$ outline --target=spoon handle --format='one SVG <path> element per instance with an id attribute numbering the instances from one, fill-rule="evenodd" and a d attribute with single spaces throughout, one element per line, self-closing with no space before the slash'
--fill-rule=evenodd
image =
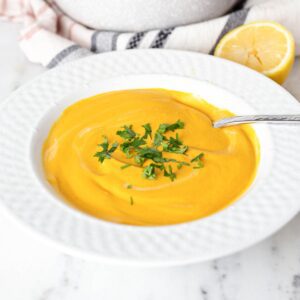
<path id="1" fill-rule="evenodd" d="M 300 115 L 250 115 L 246 116 L 238 116 L 221 119 L 221 120 L 214 122 L 213 126 L 216 128 L 224 127 L 229 126 L 240 124 L 253 123 L 262 123 L 283 124 L 299 124 L 300 126 Z"/>

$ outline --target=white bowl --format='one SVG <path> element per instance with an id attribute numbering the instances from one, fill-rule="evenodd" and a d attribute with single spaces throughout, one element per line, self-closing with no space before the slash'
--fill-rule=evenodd
<path id="1" fill-rule="evenodd" d="M 61 202 L 66 208 L 71 209 L 73 213 L 85 215 L 65 202 L 61 196 L 55 192 L 53 188 L 46 180 L 42 164 L 41 156 L 43 144 L 46 139 L 53 124 L 67 107 L 80 100 L 98 94 L 112 91 L 133 89 L 146 88 L 162 88 L 190 93 L 200 97 L 219 108 L 228 110 L 237 115 L 247 115 L 257 113 L 254 109 L 241 99 L 225 90 L 207 82 L 184 77 L 159 74 L 145 74 L 141 75 L 123 76 L 89 83 L 86 87 L 80 89 L 64 97 L 55 103 L 42 117 L 36 128 L 36 133 L 32 136 L 31 147 L 31 159 L 32 167 L 41 185 L 49 194 L 52 200 Z M 269 130 L 266 125 L 253 125 L 260 144 L 260 161 L 255 180 L 245 194 L 240 197 L 240 200 L 245 198 L 254 185 L 259 183 L 268 173 L 271 166 L 272 158 L 272 143 Z"/>
<path id="2" fill-rule="evenodd" d="M 77 21 L 85 25 L 95 29 L 102 30 L 129 31 L 141 31 L 159 28 L 164 28 L 189 24 L 206 20 L 220 16 L 229 10 L 236 1 L 236 0 L 179 0 L 111 0 L 57 0 L 56 2 L 63 11 Z"/>
<path id="3" fill-rule="evenodd" d="M 170 226 L 142 227 L 116 224 L 94 218 L 69 206 L 56 194 L 45 180 L 41 164 L 41 146 L 52 124 L 64 108 L 83 97 L 102 92 L 121 89 L 151 87 L 161 87 L 190 92 L 198 94 L 213 104 L 229 109 L 238 114 L 259 113 L 300 113 L 300 107 L 296 100 L 281 87 L 263 75 L 234 63 L 210 56 L 178 51 L 154 50 L 136 50 L 91 56 L 62 66 L 50 71 L 13 94 L 3 106 L 0 112 L 0 202 L 11 217 L 19 222 L 22 228 L 26 228 L 66 252 L 85 258 L 104 262 L 156 266 L 182 264 L 216 258 L 245 248 L 273 233 L 293 217 L 299 210 L 300 143 L 294 143 L 294 138 L 300 135 L 300 128 L 296 126 L 254 126 L 261 145 L 261 161 L 256 179 L 250 188 L 239 200 L 220 212 L 199 220 Z"/>

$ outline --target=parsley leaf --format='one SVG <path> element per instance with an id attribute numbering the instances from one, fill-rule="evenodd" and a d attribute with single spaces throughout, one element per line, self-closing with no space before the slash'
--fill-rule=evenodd
<path id="1" fill-rule="evenodd" d="M 114 142 L 111 147 L 108 151 L 109 154 L 113 153 L 117 148 L 118 146 L 118 142 Z"/>
<path id="2" fill-rule="evenodd" d="M 134 138 L 136 139 L 132 140 L 131 145 L 131 147 L 136 148 L 140 147 L 141 146 L 146 144 L 145 140 L 142 138 Z"/>
<path id="3" fill-rule="evenodd" d="M 134 203 L 133 198 L 134 197 L 130 196 L 130 205 L 133 205 Z"/>
<path id="4" fill-rule="evenodd" d="M 170 181 L 174 181 L 176 179 L 176 175 L 173 171 L 171 166 L 169 164 L 168 168 L 168 172 L 165 168 L 164 171 L 164 176 L 166 177 L 168 177 L 172 180 Z"/>
<path id="5" fill-rule="evenodd" d="M 195 162 L 200 161 L 200 160 L 204 155 L 204 153 L 201 153 L 195 157 L 192 159 L 191 158 L 191 162 Z"/>
<path id="6" fill-rule="evenodd" d="M 141 126 L 145 129 L 145 132 L 142 138 L 144 139 L 148 139 L 147 138 L 149 135 L 152 140 L 152 129 L 150 123 L 147 123 Z"/>
<path id="7" fill-rule="evenodd" d="M 177 166 L 177 169 L 181 169 L 183 165 L 184 166 L 190 166 L 190 164 L 185 162 L 179 162 Z"/>
<path id="8" fill-rule="evenodd" d="M 132 129 L 132 125 L 129 126 L 125 125 L 124 127 L 123 125 L 124 130 L 120 130 L 115 133 L 124 139 L 127 140 L 129 140 L 135 138 L 136 134 Z"/>
<path id="9" fill-rule="evenodd" d="M 179 120 L 176 121 L 176 122 L 172 124 L 168 124 L 166 123 L 160 124 L 160 125 L 157 131 L 160 133 L 165 133 L 169 131 L 173 131 L 172 132 L 178 129 L 183 129 L 184 127 L 184 122 L 183 122 Z"/>
<path id="10" fill-rule="evenodd" d="M 123 142 L 125 143 L 120 144 L 120 148 L 123 153 L 125 153 L 126 157 L 128 158 L 132 157 L 131 150 L 131 143 L 129 142 Z"/>
<path id="11" fill-rule="evenodd" d="M 164 137 L 161 133 L 157 131 L 155 134 L 154 139 L 154 143 L 153 141 L 154 146 L 158 146 L 157 147 L 161 145 L 164 139 Z"/>
<path id="12" fill-rule="evenodd" d="M 107 137 L 103 137 L 104 140 L 103 141 L 101 144 L 98 144 L 99 147 L 102 147 L 102 151 L 96 152 L 94 155 L 94 157 L 97 157 L 99 162 L 104 163 L 102 162 L 106 159 L 110 159 L 111 158 L 111 154 L 117 149 L 118 145 L 118 143 L 116 142 L 113 143 L 109 149 L 109 143 Z"/>
<path id="13" fill-rule="evenodd" d="M 135 162 L 140 165 L 143 165 L 146 159 L 140 156 L 141 155 L 136 155 L 134 158 Z"/>
<path id="14" fill-rule="evenodd" d="M 199 161 L 195 167 L 192 168 L 195 169 L 200 169 L 204 167 L 204 166 L 203 162 Z"/>
<path id="15" fill-rule="evenodd" d="M 201 153 L 195 157 L 190 161 L 193 162 L 197 162 L 196 166 L 192 167 L 195 169 L 199 169 L 204 167 L 204 165 L 202 161 L 201 162 L 202 157 L 203 159 L 204 153 Z"/>
<path id="16" fill-rule="evenodd" d="M 132 157 L 132 156 L 131 152 L 136 150 L 138 148 L 146 143 L 144 139 L 140 138 L 137 137 L 132 140 L 127 141 L 121 144 L 120 147 L 121 151 L 125 153 L 128 158 Z"/>
<path id="17" fill-rule="evenodd" d="M 125 164 L 119 168 L 124 169 L 125 169 L 131 166 L 131 164 L 127 163 L 128 164 Z"/>
<path id="18" fill-rule="evenodd" d="M 162 162 L 162 152 L 154 148 L 146 147 L 147 148 L 142 148 L 137 150 L 139 158 L 140 157 L 146 159 L 151 159 L 155 162 Z"/>
<path id="19" fill-rule="evenodd" d="M 176 137 L 170 137 L 170 139 L 163 143 L 162 142 L 163 150 L 163 151 L 168 152 L 179 154 L 183 154 L 188 150 L 188 146 L 187 145 L 183 145 L 182 141 L 179 138 L 178 134 L 176 134 Z"/>
<path id="20" fill-rule="evenodd" d="M 143 171 L 143 176 L 147 179 L 154 179 L 156 178 L 155 167 L 156 167 L 155 164 L 151 164 L 147 166 L 146 166 Z"/>

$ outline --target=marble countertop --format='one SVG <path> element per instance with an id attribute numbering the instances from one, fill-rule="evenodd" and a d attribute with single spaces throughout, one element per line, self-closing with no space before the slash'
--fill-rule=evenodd
<path id="1" fill-rule="evenodd" d="M 293 220 L 273 236 L 251 248 L 228 257 L 209 262 L 182 267 L 160 268 L 132 268 L 103 265 L 85 261 L 63 254 L 24 232 L 4 216 L 0 210 L 0 299 L 7 300 L 73 300 L 86 299 L 117 300 L 121 299 L 142 300 L 163 300 L 167 299 L 178 300 L 268 300 L 300 300 L 300 215 L 296 216 Z M 0 47 L 1 51 L 0 60 L 0 102 L 14 90 L 39 74 L 45 71 L 42 67 L 29 63 L 22 54 L 17 44 L 18 32 L 18 25 L 0 23 Z M 298 59 L 290 76 L 285 86 L 292 94 L 300 100 L 300 60 Z"/>

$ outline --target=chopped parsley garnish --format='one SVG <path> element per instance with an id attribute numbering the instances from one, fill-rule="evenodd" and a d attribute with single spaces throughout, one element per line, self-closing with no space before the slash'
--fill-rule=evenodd
<path id="1" fill-rule="evenodd" d="M 141 146 L 146 144 L 146 142 L 143 138 L 135 137 L 137 138 L 129 139 L 120 145 L 120 149 L 126 154 L 127 158 L 133 157 L 132 156 L 131 152 L 140 147 Z"/>
<path id="2" fill-rule="evenodd" d="M 177 166 L 178 169 L 180 169 L 184 166 L 190 166 L 190 164 L 185 162 L 179 162 Z"/>
<path id="3" fill-rule="evenodd" d="M 179 138 L 178 134 L 177 133 L 174 139 L 174 137 L 170 137 L 169 141 L 168 139 L 164 142 L 162 143 L 163 151 L 168 152 L 180 154 L 184 154 L 188 149 L 188 147 L 187 145 L 183 145 L 183 143 Z"/>
<path id="4" fill-rule="evenodd" d="M 191 162 L 196 162 L 200 161 L 200 160 L 204 155 L 204 153 L 201 153 L 195 157 L 192 159 L 191 158 Z"/>
<path id="5" fill-rule="evenodd" d="M 203 162 L 199 161 L 196 166 L 193 167 L 193 169 L 200 169 L 204 167 L 204 166 Z"/>
<path id="6" fill-rule="evenodd" d="M 94 156 L 98 158 L 98 162 L 99 160 L 102 164 L 105 159 L 109 159 L 111 158 L 111 154 L 117 149 L 118 145 L 117 141 L 116 143 L 115 141 L 109 149 L 109 143 L 107 137 L 103 137 L 104 140 L 103 141 L 101 144 L 98 144 L 99 147 L 102 147 L 102 151 L 96 152 Z"/>
<path id="7" fill-rule="evenodd" d="M 138 155 L 137 154 L 134 158 L 135 162 L 139 165 L 142 166 L 144 164 L 145 160 L 146 159 Z"/>
<path id="8" fill-rule="evenodd" d="M 144 130 L 143 136 L 135 131 L 132 125 L 126 125 L 116 132 L 116 135 L 120 137 L 123 141 L 121 143 L 115 142 L 110 145 L 107 138 L 105 136 L 103 142 L 99 146 L 103 148 L 94 155 L 101 163 L 106 159 L 110 159 L 113 152 L 119 147 L 120 151 L 124 154 L 127 159 L 132 159 L 132 163 L 128 162 L 121 166 L 120 169 L 125 169 L 135 164 L 142 169 L 142 176 L 146 179 L 152 180 L 156 179 L 159 173 L 173 181 L 176 179 L 177 175 L 173 168 L 174 164 L 178 171 L 184 166 L 191 166 L 195 169 L 199 169 L 205 167 L 202 160 L 204 153 L 199 154 L 188 162 L 179 159 L 164 157 L 165 153 L 170 153 L 187 157 L 187 153 L 189 148 L 180 138 L 177 132 L 175 136 L 165 135 L 168 132 L 173 132 L 179 129 L 183 129 L 185 125 L 183 121 L 178 120 L 172 124 L 164 123 L 160 124 L 154 134 L 154 138 L 152 141 L 152 132 L 153 132 L 150 122 L 141 126 Z M 127 185 L 128 189 L 132 188 L 132 185 Z M 133 205 L 133 200 L 131 196 L 130 200 Z"/>
<path id="9" fill-rule="evenodd" d="M 143 177 L 147 179 L 154 179 L 156 178 L 156 174 L 155 169 L 156 168 L 155 164 L 151 164 L 147 166 L 146 166 L 143 171 Z"/>
<path id="10" fill-rule="evenodd" d="M 141 126 L 144 128 L 145 132 L 143 136 L 143 139 L 147 139 L 148 137 L 149 136 L 152 140 L 152 129 L 150 123 L 148 123 Z"/>
<path id="11" fill-rule="evenodd" d="M 132 125 L 128 126 L 126 125 L 122 127 L 125 130 L 120 130 L 115 133 L 124 139 L 128 140 L 133 138 L 137 135 L 136 134 L 132 129 Z"/>
<path id="12" fill-rule="evenodd" d="M 161 133 L 157 131 L 155 134 L 154 139 L 154 143 L 153 141 L 154 146 L 158 147 L 159 146 L 161 145 L 164 139 L 164 137 Z"/>
<path id="13" fill-rule="evenodd" d="M 128 163 L 126 164 L 125 164 L 119 168 L 124 169 L 125 169 L 133 165 Z"/>
<path id="14" fill-rule="evenodd" d="M 204 154 L 205 153 L 201 153 L 195 157 L 191 160 L 192 163 L 196 162 L 196 166 L 192 167 L 195 169 L 199 169 L 204 167 L 204 165 L 202 161 L 200 160 L 203 158 Z"/>
<path id="15" fill-rule="evenodd" d="M 133 205 L 134 203 L 133 198 L 134 197 L 130 196 L 130 205 Z"/>
<path id="16" fill-rule="evenodd" d="M 184 123 L 182 121 L 178 120 L 176 122 L 172 124 L 168 124 L 164 123 L 159 125 L 158 132 L 161 133 L 165 133 L 169 131 L 173 131 L 172 132 L 178 129 L 183 129 L 184 127 Z"/>
<path id="17" fill-rule="evenodd" d="M 162 152 L 154 148 L 146 147 L 145 148 L 139 149 L 137 149 L 138 156 L 141 158 L 145 159 L 149 159 L 153 160 L 153 161 L 158 163 L 159 162 L 164 162 L 162 154 Z"/>
<path id="18" fill-rule="evenodd" d="M 171 165 L 168 166 L 168 172 L 165 167 L 164 171 L 164 175 L 165 177 L 169 177 L 171 181 L 174 181 L 176 177 L 176 175 L 173 171 Z"/>

